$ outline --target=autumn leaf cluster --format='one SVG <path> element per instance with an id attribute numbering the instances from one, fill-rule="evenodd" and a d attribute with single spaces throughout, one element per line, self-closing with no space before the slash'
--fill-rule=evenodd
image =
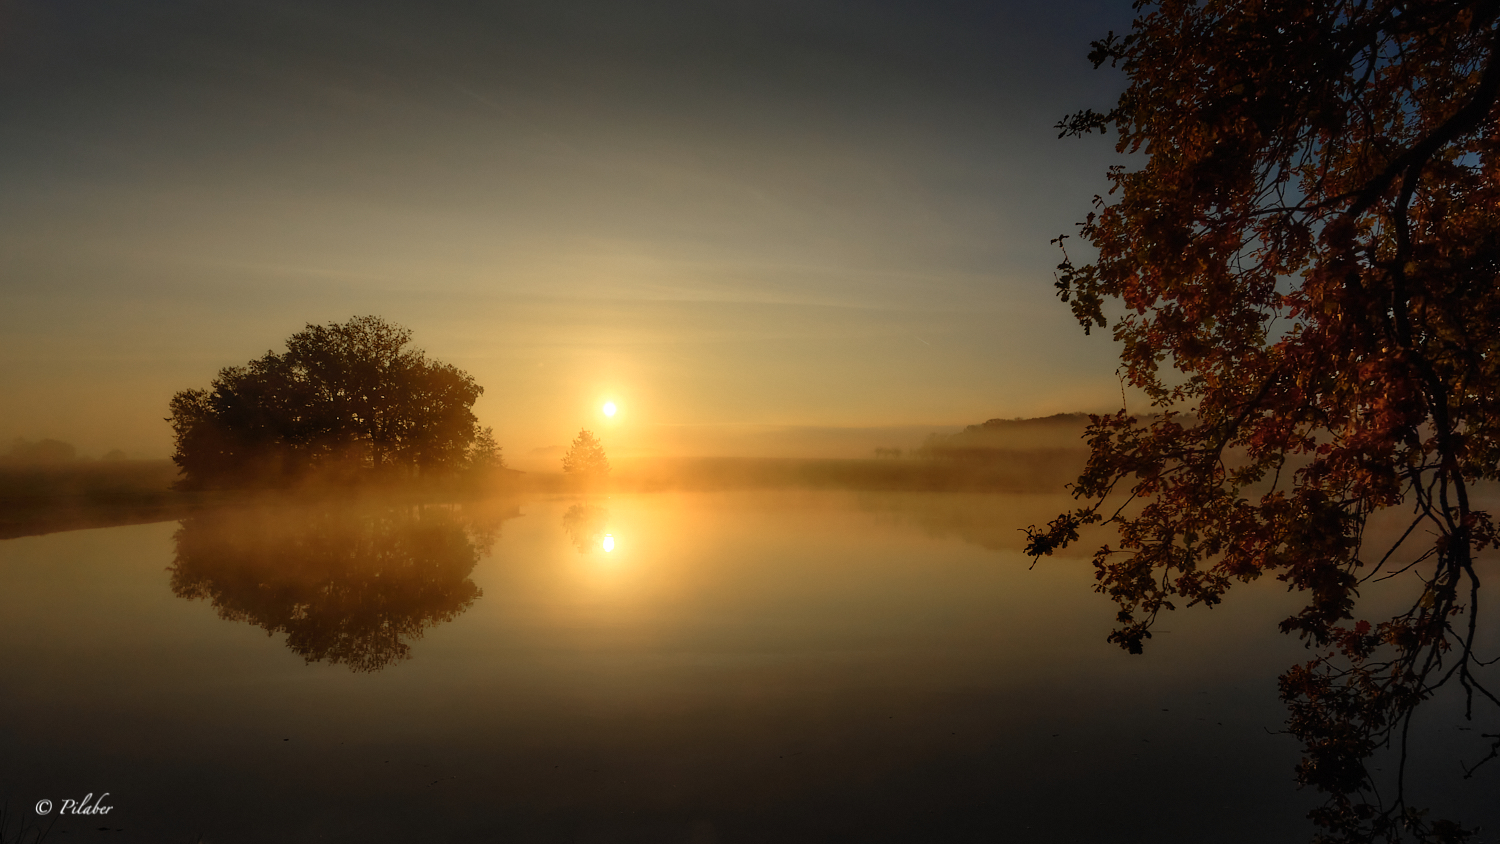
<path id="1" fill-rule="evenodd" d="M 1121 347 L 1123 377 L 1152 399 L 1150 414 L 1095 416 L 1089 431 L 1093 456 L 1075 488 L 1082 506 L 1031 532 L 1029 552 L 1040 556 L 1078 539 L 1085 525 L 1108 523 L 1119 535 L 1094 556 L 1099 588 L 1120 604 L 1114 642 L 1139 653 L 1159 613 L 1182 605 L 1217 604 L 1234 584 L 1271 573 L 1308 598 L 1281 626 L 1328 653 L 1282 677 L 1292 729 L 1309 750 L 1300 775 L 1331 796 L 1318 820 L 1332 840 L 1451 840 L 1462 828 L 1424 819 L 1401 795 L 1380 801 L 1365 760 L 1408 726 L 1414 709 L 1451 678 L 1476 698 L 1499 705 L 1476 673 L 1477 555 L 1498 543 L 1493 521 L 1476 501 L 1476 485 L 1500 478 L 1500 10 L 1498 2 L 1284 2 L 1141 2 L 1132 32 L 1095 42 L 1091 60 L 1123 69 L 1130 84 L 1112 111 L 1074 113 L 1058 125 L 1064 136 L 1114 131 L 1123 160 L 1080 228 L 1094 259 L 1060 264 L 1057 288 L 1086 330 L 1110 328 Z M 1375 624 L 1357 618 L 1361 584 L 1388 575 L 1413 583 L 1410 611 Z M 1410 515 L 1398 547 L 1370 547 L 1365 530 L 1373 515 L 1395 508 Z"/>

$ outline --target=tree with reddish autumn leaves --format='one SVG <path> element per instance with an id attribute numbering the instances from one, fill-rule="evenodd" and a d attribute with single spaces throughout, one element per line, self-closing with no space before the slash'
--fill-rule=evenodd
<path id="1" fill-rule="evenodd" d="M 1404 776 L 1413 714 L 1445 686 L 1466 699 L 1471 714 L 1493 725 L 1500 699 L 1484 683 L 1483 660 L 1499 655 L 1478 624 L 1481 555 L 1500 540 L 1476 492 L 1500 473 L 1500 0 L 1139 1 L 1133 31 L 1096 42 L 1090 60 L 1122 68 L 1130 84 L 1112 111 L 1073 114 L 1058 125 L 1064 136 L 1116 131 L 1119 151 L 1136 156 L 1109 173 L 1113 186 L 1080 227 L 1095 258 L 1061 263 L 1056 286 L 1086 330 L 1110 326 L 1122 347 L 1122 374 L 1154 402 L 1150 416 L 1095 416 L 1088 431 L 1092 457 L 1074 489 L 1081 506 L 1029 532 L 1028 552 L 1039 557 L 1077 540 L 1086 525 L 1105 525 L 1119 537 L 1094 555 L 1099 588 L 1120 606 L 1113 641 L 1138 654 L 1163 609 L 1220 602 L 1233 584 L 1272 574 L 1307 596 L 1306 606 L 1281 624 L 1316 648 L 1316 657 L 1280 678 L 1291 731 L 1305 744 L 1297 775 L 1329 798 L 1313 815 L 1323 841 L 1460 841 L 1471 832 L 1412 806 Z M 1410 585 L 1410 604 L 1393 617 L 1367 618 L 1359 602 L 1362 587 L 1381 577 Z M 1500 755 L 1500 729 L 1481 729 L 1466 772 Z M 1401 518 L 1395 543 L 1374 543 L 1365 530 L 1376 516 Z M 1375 773 L 1373 758 L 1386 750 L 1400 757 L 1388 782 Z"/>

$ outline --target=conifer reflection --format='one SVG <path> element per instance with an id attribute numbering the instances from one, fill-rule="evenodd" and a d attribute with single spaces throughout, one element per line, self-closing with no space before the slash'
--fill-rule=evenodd
<path id="1" fill-rule="evenodd" d="M 582 504 L 574 504 L 567 509 L 562 518 L 564 530 L 580 554 L 589 553 L 603 545 L 608 518 L 608 510 L 602 506 Z M 611 538 L 610 546 L 608 550 L 612 550 L 613 543 Z"/>
<path id="2" fill-rule="evenodd" d="M 170 568 L 172 592 L 181 598 L 209 600 L 222 618 L 254 624 L 272 633 L 286 633 L 286 646 L 309 662 L 341 663 L 354 671 L 376 671 L 410 657 L 409 641 L 420 637 L 426 628 L 451 620 L 467 610 L 482 593 L 468 577 L 483 552 L 487 551 L 503 516 L 477 520 L 442 506 L 416 505 L 363 508 L 324 505 L 305 508 L 280 507 L 206 513 L 185 519 L 174 537 L 176 556 Z"/>

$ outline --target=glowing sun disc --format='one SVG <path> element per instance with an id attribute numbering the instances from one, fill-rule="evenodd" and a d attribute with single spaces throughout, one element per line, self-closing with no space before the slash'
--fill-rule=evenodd
<path id="1" fill-rule="evenodd" d="M 613 536 L 609 534 L 606 534 L 603 539 L 601 544 L 603 549 L 606 553 L 614 551 L 615 541 Z"/>
<path id="2" fill-rule="evenodd" d="M 613 417 L 617 411 L 616 405 L 612 402 L 606 402 L 602 407 L 602 412 L 609 417 Z"/>

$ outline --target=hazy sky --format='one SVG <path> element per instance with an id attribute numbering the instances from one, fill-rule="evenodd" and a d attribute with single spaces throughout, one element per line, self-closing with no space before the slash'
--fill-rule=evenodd
<path id="1" fill-rule="evenodd" d="M 167 399 L 273 347 L 306 324 L 374 313 L 411 328 L 428 354 L 466 369 L 487 389 L 476 410 L 514 460 L 566 442 L 585 424 L 620 449 L 715 450 L 715 438 L 785 426 L 944 426 L 1009 416 L 1118 407 L 1115 348 L 1106 337 L 1085 338 L 1052 290 L 1053 236 L 1074 230 L 1113 159 L 1110 141 L 1057 140 L 1053 124 L 1068 111 L 1113 103 L 1121 77 L 1089 67 L 1088 41 L 1129 25 L 1129 2 L 774 2 L 571 2 L 149 2 L 19 2 L 0 6 L 0 437 L 62 437 L 95 454 L 114 447 L 157 457 L 170 452 Z M 609 397 L 622 413 L 606 426 L 596 408 Z"/>

